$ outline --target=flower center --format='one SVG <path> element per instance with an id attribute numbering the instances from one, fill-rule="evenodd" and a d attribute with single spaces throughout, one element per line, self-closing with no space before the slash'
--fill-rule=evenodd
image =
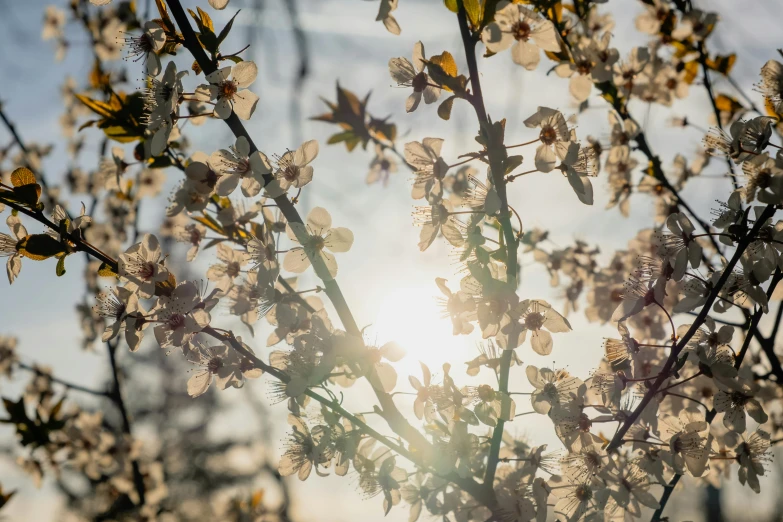
<path id="1" fill-rule="evenodd" d="M 542 129 L 540 133 L 540 138 L 542 142 L 546 145 L 550 145 L 554 144 L 557 140 L 557 133 L 554 127 L 550 125 L 545 125 Z"/>
<path id="2" fill-rule="evenodd" d="M 480 385 L 477 390 L 479 398 L 484 402 L 490 402 L 494 400 L 495 396 L 495 392 L 490 385 Z"/>
<path id="3" fill-rule="evenodd" d="M 181 314 L 177 313 L 171 315 L 168 320 L 167 323 L 171 330 L 176 330 L 184 327 L 185 323 L 185 316 Z"/>
<path id="4" fill-rule="evenodd" d="M 584 502 L 589 501 L 592 497 L 592 490 L 588 486 L 584 485 L 578 485 L 574 490 L 574 495 L 579 501 Z"/>
<path id="5" fill-rule="evenodd" d="M 586 75 L 590 73 L 592 69 L 592 63 L 587 60 L 581 60 L 576 63 L 576 68 L 580 75 Z"/>
<path id="6" fill-rule="evenodd" d="M 428 85 L 428 79 L 426 74 L 422 71 L 415 76 L 412 81 L 411 84 L 415 92 L 422 92 Z"/>
<path id="7" fill-rule="evenodd" d="M 238 89 L 236 83 L 232 80 L 227 80 L 220 83 L 218 87 L 219 92 L 218 97 L 224 99 L 232 100 Z"/>
<path id="8" fill-rule="evenodd" d="M 530 312 L 525 318 L 525 325 L 527 329 L 532 330 L 540 330 L 543 326 L 545 320 L 544 315 L 539 312 Z"/>
<path id="9" fill-rule="evenodd" d="M 284 178 L 290 182 L 296 181 L 299 176 L 300 170 L 298 166 L 290 164 L 284 168 L 283 173 Z"/>
<path id="10" fill-rule="evenodd" d="M 230 276 L 232 278 L 234 278 L 238 276 L 241 270 L 240 266 L 238 262 L 228 262 L 226 270 L 226 274 Z"/>
<path id="11" fill-rule="evenodd" d="M 513 30 L 514 38 L 518 41 L 526 41 L 530 38 L 532 30 L 531 26 L 525 21 L 521 21 L 516 23 Z"/>
<path id="12" fill-rule="evenodd" d="M 140 265 L 138 272 L 139 277 L 144 280 L 148 280 L 152 278 L 155 274 L 156 268 L 156 264 L 152 262 L 145 262 Z"/>
<path id="13" fill-rule="evenodd" d="M 217 374 L 220 369 L 223 365 L 222 360 L 218 357 L 212 357 L 208 362 L 207 367 L 208 371 L 213 374 Z"/>

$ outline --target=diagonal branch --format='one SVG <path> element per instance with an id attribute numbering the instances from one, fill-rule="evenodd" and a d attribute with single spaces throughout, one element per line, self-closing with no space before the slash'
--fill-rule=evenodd
<path id="1" fill-rule="evenodd" d="M 390 394 L 373 388 L 382 410 L 382 416 L 394 431 L 409 442 L 416 450 L 431 454 L 432 446 L 422 433 L 413 427 L 397 408 Z M 205 75 L 208 75 L 216 70 L 215 64 L 208 57 L 198 40 L 191 26 L 187 16 L 179 0 L 166 0 L 183 36 L 185 47 L 194 57 Z M 349 335 L 361 338 L 361 332 L 335 279 L 323 279 L 325 292 L 335 308 L 343 326 Z M 286 194 L 273 198 L 280 210 L 289 222 L 303 223 L 302 218 Z M 257 147 L 239 118 L 233 112 L 225 121 L 236 137 L 244 136 L 248 141 L 251 152 L 258 151 Z M 317 255 L 309 258 L 317 274 L 324 274 L 328 273 L 322 258 Z M 264 177 L 266 183 L 272 182 L 273 178 L 271 174 Z M 305 243 L 307 237 L 299 237 L 300 243 Z"/>
<path id="2" fill-rule="evenodd" d="M 625 434 L 635 422 L 659 390 L 668 377 L 682 350 L 703 323 L 709 313 L 714 302 L 726 283 L 734 268 L 751 242 L 755 239 L 758 233 L 767 220 L 775 214 L 775 206 L 769 205 L 764 210 L 755 223 L 750 232 L 741 239 L 733 256 L 722 272 L 721 276 L 713 289 L 710 293 L 697 317 L 687 332 L 672 349 L 668 359 L 658 377 L 648 390 L 640 403 L 619 428 L 606 448 L 608 452 L 614 451 L 622 445 L 622 440 Z"/>

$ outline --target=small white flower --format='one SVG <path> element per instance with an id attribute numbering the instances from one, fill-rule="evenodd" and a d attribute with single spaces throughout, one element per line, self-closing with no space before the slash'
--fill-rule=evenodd
<path id="1" fill-rule="evenodd" d="M 162 348 L 170 346 L 183 346 L 192 340 L 195 335 L 209 325 L 211 318 L 208 310 L 217 302 L 216 298 L 202 301 L 197 284 L 191 281 L 184 281 L 173 290 L 170 296 L 160 296 L 156 305 L 150 312 L 151 316 L 150 321 L 158 324 L 153 328 L 156 339 Z"/>
<path id="2" fill-rule="evenodd" d="M 430 84 L 430 78 L 424 70 L 426 63 L 424 48 L 422 42 L 417 42 L 414 46 L 412 58 L 412 62 L 403 57 L 392 58 L 389 62 L 389 69 L 391 77 L 399 86 L 412 87 L 414 92 L 406 99 L 406 111 L 411 112 L 415 111 L 423 97 L 426 104 L 431 104 L 439 99 L 441 88 Z"/>
<path id="3" fill-rule="evenodd" d="M 21 271 L 22 263 L 22 255 L 18 253 L 16 247 L 17 243 L 28 235 L 26 228 L 23 226 L 18 216 L 9 215 L 6 222 L 12 234 L 10 235 L 4 234 L 0 234 L 0 257 L 8 257 L 7 266 L 7 275 L 10 283 L 12 284 Z"/>
<path id="4" fill-rule="evenodd" d="M 222 10 L 226 8 L 229 2 L 229 0 L 208 0 L 209 5 L 215 9 L 218 10 Z"/>
<path id="5" fill-rule="evenodd" d="M 333 252 L 346 252 L 351 248 L 354 238 L 353 233 L 348 229 L 343 227 L 331 228 L 332 221 L 328 211 L 320 207 L 314 207 L 307 217 L 306 225 L 301 223 L 288 223 L 286 230 L 288 237 L 293 241 L 298 242 L 301 246 L 290 249 L 284 257 L 283 265 L 286 270 L 296 273 L 303 273 L 311 264 L 311 259 L 320 258 L 329 273 L 320 273 L 316 266 L 317 275 L 323 279 L 332 279 L 336 276 L 338 267 L 334 256 L 326 250 Z"/>
<path id="6" fill-rule="evenodd" d="M 562 160 L 567 156 L 572 137 L 563 114 L 557 110 L 545 107 L 538 107 L 537 112 L 523 122 L 529 128 L 539 127 L 541 131 L 539 136 L 541 143 L 536 149 L 535 166 L 540 172 L 551 172 L 555 167 L 557 157 Z"/>
<path id="7" fill-rule="evenodd" d="M 281 190 L 286 191 L 290 186 L 300 189 L 312 181 L 314 169 L 310 164 L 317 156 L 319 151 L 319 146 L 317 140 L 309 140 L 301 145 L 296 151 L 288 151 L 280 157 L 276 158 L 277 167 L 274 175 Z"/>
<path id="8" fill-rule="evenodd" d="M 217 180 L 215 189 L 219 196 L 228 196 L 233 192 L 241 179 L 242 183 L 242 193 L 247 197 L 252 197 L 258 195 L 265 184 L 264 175 L 271 173 L 271 166 L 265 155 L 258 151 L 250 153 L 250 146 L 248 140 L 241 135 L 230 149 L 222 149 L 215 152 L 210 156 L 209 163 L 222 176 Z"/>
<path id="9" fill-rule="evenodd" d="M 486 27 L 482 34 L 482 39 L 490 52 L 497 53 L 509 48 L 513 45 L 511 52 L 513 61 L 529 70 L 535 70 L 540 60 L 540 50 L 555 52 L 560 52 L 560 45 L 554 25 L 548 20 L 536 13 L 521 5 L 502 2 L 495 14 L 495 20 Z"/>
<path id="10" fill-rule="evenodd" d="M 210 85 L 202 85 L 197 88 L 196 93 L 197 98 L 204 101 L 217 100 L 215 107 L 215 112 L 219 119 L 227 119 L 233 111 L 240 119 L 247 120 L 252 116 L 258 101 L 258 96 L 247 89 L 256 79 L 258 72 L 256 64 L 251 61 L 244 61 L 231 67 L 222 68 L 213 72 L 206 77 Z"/>
<path id="11" fill-rule="evenodd" d="M 170 272 L 160 263 L 162 253 L 159 242 L 155 236 L 150 234 L 145 234 L 140 242 L 132 246 L 120 255 L 118 265 L 120 277 L 128 282 L 125 287 L 136 293 L 142 298 L 151 298 L 155 293 L 156 283 L 167 281 Z"/>
<path id="12" fill-rule="evenodd" d="M 240 388 L 244 383 L 240 369 L 241 362 L 235 351 L 225 344 L 207 347 L 197 345 L 189 351 L 186 358 L 192 363 L 200 366 L 190 378 L 187 383 L 187 392 L 192 397 L 198 397 L 207 391 L 213 380 L 218 388 L 223 390 L 229 387 Z"/>
<path id="13" fill-rule="evenodd" d="M 166 41 L 166 36 L 164 30 L 157 22 L 149 21 L 144 24 L 144 32 L 139 37 L 126 37 L 125 41 L 130 48 L 128 58 L 134 61 L 144 60 L 146 66 L 146 70 L 149 75 L 156 76 L 161 72 L 161 63 L 157 53 L 163 49 Z"/>

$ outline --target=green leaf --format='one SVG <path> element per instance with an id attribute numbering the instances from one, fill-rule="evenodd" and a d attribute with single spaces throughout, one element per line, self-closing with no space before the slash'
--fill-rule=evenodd
<path id="1" fill-rule="evenodd" d="M 441 103 L 437 109 L 437 113 L 440 118 L 444 120 L 449 120 L 450 118 L 454 102 L 457 96 L 451 96 Z"/>
<path id="2" fill-rule="evenodd" d="M 471 23 L 474 27 L 478 27 L 481 23 L 484 15 L 484 9 L 483 0 L 463 0 L 463 4 L 466 12 Z"/>
<path id="3" fill-rule="evenodd" d="M 235 14 L 221 31 L 217 38 L 218 46 L 222 43 L 228 35 L 233 25 L 235 19 L 241 10 L 238 10 Z"/>
<path id="4" fill-rule="evenodd" d="M 99 276 L 104 277 L 118 277 L 118 275 L 111 266 L 104 262 L 103 261 L 97 272 Z"/>
<path id="5" fill-rule="evenodd" d="M 523 161 L 523 156 L 519 155 L 514 155 L 516 156 L 511 156 L 506 159 L 505 164 L 505 174 L 507 175 L 511 173 L 515 169 L 521 165 Z"/>
<path id="6" fill-rule="evenodd" d="M 348 130 L 343 132 L 334 134 L 328 139 L 327 144 L 337 144 L 342 142 L 347 141 L 355 137 L 355 133 L 351 130 Z"/>
<path id="7" fill-rule="evenodd" d="M 37 184 L 35 175 L 31 170 L 25 167 L 21 167 L 14 170 L 11 176 L 11 182 L 13 186 L 13 199 L 32 208 L 36 208 L 42 192 L 41 186 Z"/>
<path id="8" fill-rule="evenodd" d="M 65 257 L 67 256 L 63 256 L 58 259 L 58 261 L 56 267 L 56 275 L 59 277 L 63 276 L 66 272 L 65 265 Z"/>
<path id="9" fill-rule="evenodd" d="M 227 60 L 231 61 L 235 63 L 240 63 L 244 60 L 240 57 L 236 56 L 225 56 L 220 58 L 222 60 Z"/>
<path id="10" fill-rule="evenodd" d="M 26 237 L 18 243 L 17 248 L 18 252 L 28 258 L 39 261 L 43 260 L 61 253 L 65 252 L 65 246 L 55 238 L 47 234 L 33 234 Z"/>
<path id="11" fill-rule="evenodd" d="M 169 167 L 173 165 L 173 161 L 168 155 L 162 155 L 152 158 L 147 165 L 148 168 L 153 169 L 157 169 Z"/>

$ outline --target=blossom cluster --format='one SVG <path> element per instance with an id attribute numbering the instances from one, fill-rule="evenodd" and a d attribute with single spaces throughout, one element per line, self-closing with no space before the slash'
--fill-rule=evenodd
<path id="1" fill-rule="evenodd" d="M 406 114 L 437 103 L 437 116 L 444 120 L 463 107 L 475 113 L 475 144 L 449 159 L 442 138 L 426 137 L 398 145 L 396 125 L 367 111 L 367 101 L 339 86 L 329 112 L 314 118 L 341 128 L 328 142 L 375 149 L 366 182 L 388 184 L 392 173 L 409 170 L 421 252 L 444 237 L 459 265 L 458 280 L 436 279 L 444 320 L 450 320 L 454 334 L 479 338 L 479 353 L 458 372 L 447 362 L 435 372 L 422 362 L 420 374 L 398 378 L 405 346 L 375 343 L 359 328 L 337 282 L 339 257 L 351 251 L 355 235 L 319 206 L 300 216 L 300 193 L 313 189 L 319 151 L 316 139 L 277 153 L 260 150 L 242 122 L 252 119 L 261 100 L 254 92 L 258 65 L 228 50 L 234 17 L 218 31 L 207 10 L 185 11 L 178 0 L 156 1 L 154 20 L 142 20 L 133 2 L 72 2 L 70 15 L 90 37 L 95 64 L 84 86 L 69 78 L 61 88 L 66 113 L 60 118 L 71 159 L 61 187 L 48 182 L 41 165 L 48 148 L 24 143 L 9 124 L 15 141 L 2 153 L 19 148 L 0 187 L 0 212 L 7 210 L 8 233 L 0 233 L 0 255 L 6 257 L 9 284 L 24 276 L 23 264 L 56 259 L 56 276 L 65 276 L 75 254 L 86 254 L 85 296 L 77 309 L 87 349 L 107 346 L 114 384 L 106 392 L 61 380 L 45 367 L 28 364 L 14 337 L 0 337 L 0 377 L 27 371 L 33 376 L 22 398 L 3 402 L 23 450 L 19 465 L 36 478 L 67 469 L 87 477 L 95 500 L 78 507 L 86 518 L 189 520 L 168 477 L 182 470 L 133 435 L 116 351 L 127 345 L 129 359 L 142 358 L 150 345 L 190 366 L 182 394 L 209 402 L 211 389 L 240 388 L 263 375 L 268 403 L 287 405 L 289 427 L 275 472 L 283 477 L 354 476 L 364 496 L 381 498 L 384 515 L 404 501 L 414 522 L 427 514 L 451 520 L 623 520 L 661 513 L 682 475 L 717 487 L 733 474 L 757 494 L 783 427 L 779 411 L 783 370 L 775 348 L 780 312 L 767 337 L 758 325 L 781 295 L 776 286 L 783 277 L 783 223 L 775 217 L 783 202 L 782 130 L 783 64 L 769 59 L 757 85 L 766 113 L 712 88 L 714 74 L 729 78 L 736 56 L 711 55 L 707 46 L 719 17 L 676 0 L 644 0 L 635 26 L 651 40 L 625 53 L 613 46 L 613 17 L 595 2 L 576 0 L 570 3 L 445 1 L 444 13 L 455 12 L 463 48 L 428 56 L 419 40 L 410 57 L 391 57 L 388 67 Z M 524 199 L 514 190 L 531 176 L 560 172 L 574 193 L 566 204 L 594 205 L 594 179 L 609 189 L 607 210 L 628 216 L 641 193 L 654 210 L 654 223 L 608 257 L 585 240 L 559 248 L 542 228 L 525 229 Z M 487 114 L 476 46 L 486 49 L 485 59 L 502 60 L 505 52 L 526 72 L 549 67 L 568 84 L 577 115 L 541 105 L 522 122 L 526 135 L 512 138 L 505 121 Z M 679 153 L 669 168 L 653 151 L 650 137 L 631 113 L 635 101 L 667 107 L 688 96 L 702 82 L 714 109 L 713 122 L 693 160 Z M 574 313 L 582 309 L 587 321 L 611 325 L 618 335 L 603 340 L 603 356 L 591 374 L 579 377 L 563 367 L 523 363 L 528 353 L 546 356 L 567 352 Z M 733 186 L 707 223 L 681 194 L 688 182 L 719 162 Z M 595 94 L 607 102 L 608 140 L 577 136 L 577 121 Z M 160 230 L 145 233 L 139 226 L 140 206 L 154 203 L 168 176 L 178 176 Z M 224 123 L 235 139 L 206 151 L 190 150 L 188 127 Z M 552 303 L 521 285 L 521 262 L 529 257 L 560 293 Z M 58 388 L 93 394 L 117 407 L 122 425 L 65 400 Z M 53 6 L 46 10 L 42 38 L 57 41 L 57 55 L 67 52 L 66 13 Z M 544 418 L 560 442 L 558 449 L 536 444 L 508 428 Z M 128 80 L 111 69 L 122 55 L 146 75 L 141 90 L 121 91 Z M 78 159 L 91 132 L 104 139 L 97 168 L 84 172 Z M 234 504 L 237 520 L 271 515 L 256 496 Z M 378 18 L 390 33 L 401 34 L 394 0 L 381 0 Z M 371 403 L 368 411 L 353 414 L 342 403 L 347 392 Z M 223 326 L 219 308 L 250 332 L 243 338 Z M 174 54 L 195 58 L 191 70 L 177 70 Z M 92 201 L 76 214 L 68 207 L 71 195 Z M 297 277 L 311 269 L 317 284 L 305 287 Z M 460 72 L 454 54 L 465 52 L 468 70 Z M 212 10 L 226 9 L 228 0 L 209 0 Z M 264 346 L 255 342 L 258 328 L 269 332 Z M 673 118 L 676 127 L 696 127 L 686 118 Z M 192 273 L 208 257 L 201 281 Z"/>

